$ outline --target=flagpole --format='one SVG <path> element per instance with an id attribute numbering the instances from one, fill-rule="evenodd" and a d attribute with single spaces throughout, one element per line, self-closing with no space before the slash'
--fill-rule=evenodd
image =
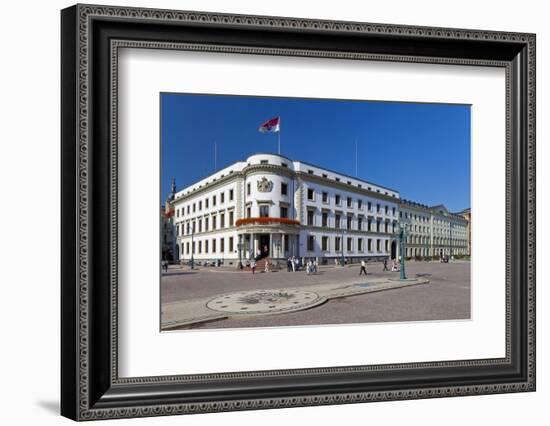
<path id="1" fill-rule="evenodd" d="M 217 169 L 217 143 L 214 143 L 214 157 L 215 165 L 215 169 L 214 171 L 218 170 Z"/>
<path id="2" fill-rule="evenodd" d="M 279 116 L 279 129 L 277 133 L 278 133 L 278 152 L 279 156 L 281 154 L 280 145 L 280 141 L 281 125 L 281 120 Z"/>

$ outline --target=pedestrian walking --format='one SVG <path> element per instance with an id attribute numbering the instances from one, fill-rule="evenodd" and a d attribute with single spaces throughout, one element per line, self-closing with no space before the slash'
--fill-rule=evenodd
<path id="1" fill-rule="evenodd" d="M 250 265 L 251 269 L 253 274 L 255 274 L 256 264 L 255 260 L 253 259 L 252 258 Z"/>
<path id="2" fill-rule="evenodd" d="M 364 273 L 366 276 L 367 274 L 366 263 L 364 259 L 360 261 L 362 262 L 361 263 L 360 274 L 358 275 L 362 275 Z"/>
<path id="3" fill-rule="evenodd" d="M 387 264 L 387 260 L 386 257 L 383 261 L 383 271 L 389 271 L 388 268 Z"/>
<path id="4" fill-rule="evenodd" d="M 287 272 L 291 272 L 292 268 L 292 263 L 291 263 L 292 261 L 290 257 L 288 257 L 287 260 Z"/>
<path id="5" fill-rule="evenodd" d="M 265 273 L 269 272 L 269 258 L 266 258 L 264 272 L 267 272 Z"/>

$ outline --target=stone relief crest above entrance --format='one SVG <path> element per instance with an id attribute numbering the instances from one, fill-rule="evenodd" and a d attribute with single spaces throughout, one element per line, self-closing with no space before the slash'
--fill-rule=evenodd
<path id="1" fill-rule="evenodd" d="M 257 190 L 260 192 L 271 192 L 273 187 L 273 182 L 269 180 L 265 177 L 261 177 L 263 178 L 257 182 Z"/>

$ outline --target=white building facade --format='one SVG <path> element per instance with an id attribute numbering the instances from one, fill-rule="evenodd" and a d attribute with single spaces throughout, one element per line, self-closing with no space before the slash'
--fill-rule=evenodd
<path id="1" fill-rule="evenodd" d="M 398 225 L 400 200 L 398 191 L 299 161 L 293 161 L 283 156 L 272 154 L 255 154 L 243 161 L 235 163 L 194 184 L 175 193 L 171 201 L 174 211 L 177 250 L 180 261 L 214 262 L 229 265 L 237 265 L 252 258 L 269 257 L 271 261 L 283 260 L 292 256 L 318 259 L 322 263 L 344 258 L 348 263 L 364 259 L 388 259 L 398 255 L 394 233 Z"/>
<path id="2" fill-rule="evenodd" d="M 469 242 L 468 221 L 458 213 L 450 213 L 443 204 L 430 207 L 422 204 L 406 200 L 400 200 L 400 220 L 407 225 L 408 234 L 406 240 L 405 256 L 413 258 L 420 256 L 464 256 L 469 255 Z"/>

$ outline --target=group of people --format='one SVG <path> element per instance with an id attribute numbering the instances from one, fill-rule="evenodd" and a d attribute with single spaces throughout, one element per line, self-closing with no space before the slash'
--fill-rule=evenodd
<path id="1" fill-rule="evenodd" d="M 306 259 L 293 256 L 287 258 L 287 272 L 295 272 L 299 270 L 305 269 L 308 275 L 312 274 L 317 273 L 318 265 L 318 258 L 312 259 Z"/>
<path id="2" fill-rule="evenodd" d="M 294 272 L 305 269 L 307 275 L 316 274 L 318 271 L 318 258 L 312 258 L 308 259 L 293 256 L 287 258 L 287 272 Z M 359 275 L 367 275 L 367 261 L 363 258 L 360 263 L 360 270 Z M 391 264 L 391 272 L 399 272 L 399 263 L 397 259 L 392 259 Z M 254 275 L 256 271 L 257 263 L 253 258 L 248 265 Z M 266 258 L 265 263 L 264 272 L 270 272 L 269 266 L 270 266 L 269 258 Z M 390 271 L 388 268 L 388 259 L 383 259 L 383 271 Z M 335 259 L 335 264 L 339 265 L 338 259 Z"/>
<path id="3" fill-rule="evenodd" d="M 316 274 L 317 273 L 318 261 L 317 259 L 308 259 L 306 263 L 306 271 L 307 275 L 314 274 Z"/>

